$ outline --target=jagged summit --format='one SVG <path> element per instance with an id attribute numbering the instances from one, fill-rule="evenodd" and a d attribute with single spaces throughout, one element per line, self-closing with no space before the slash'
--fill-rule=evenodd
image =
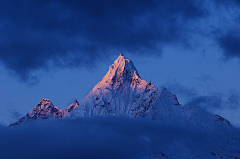
<path id="1" fill-rule="evenodd" d="M 101 80 L 93 89 L 94 90 L 98 89 L 96 88 L 101 88 L 112 87 L 112 86 L 116 89 L 118 89 L 120 87 L 128 85 L 134 82 L 136 83 L 140 83 L 141 81 L 141 79 L 138 72 L 133 63 L 130 59 L 125 58 L 124 56 L 120 54 L 116 60 L 114 62 L 109 68 L 109 70 L 107 73 Z"/>
<path id="2" fill-rule="evenodd" d="M 47 98 L 44 98 L 40 100 L 36 107 L 25 116 L 23 117 L 18 121 L 14 123 L 9 125 L 9 127 L 14 126 L 31 121 L 38 119 L 42 119 L 44 120 L 56 118 L 63 118 L 70 112 L 74 109 L 78 107 L 79 105 L 78 101 L 76 100 L 67 108 L 69 109 L 63 109 L 59 110 L 58 106 L 54 106 L 52 102 Z"/>
<path id="3" fill-rule="evenodd" d="M 131 73 L 136 73 L 137 76 L 139 77 L 139 76 L 138 72 L 136 68 L 131 60 L 126 58 L 125 58 L 121 53 L 118 57 L 110 67 L 110 69 L 114 67 L 117 69 L 121 69 L 119 70 L 124 71 L 128 70 L 129 72 L 127 73 L 133 72 Z"/>
<path id="4" fill-rule="evenodd" d="M 54 106 L 50 100 L 46 98 L 41 99 L 40 101 L 34 109 L 27 114 L 28 117 L 37 119 L 38 118 L 46 119 L 47 118 L 57 115 L 55 112 L 57 112 L 59 110 L 57 106 Z"/>

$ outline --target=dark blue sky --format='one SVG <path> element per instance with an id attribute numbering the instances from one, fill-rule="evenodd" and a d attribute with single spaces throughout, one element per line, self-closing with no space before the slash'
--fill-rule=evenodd
<path id="1" fill-rule="evenodd" d="M 151 80 L 156 87 L 164 86 L 177 96 L 181 104 L 194 103 L 201 106 L 209 112 L 219 114 L 228 119 L 236 125 L 240 124 L 240 82 L 240 66 L 239 62 L 240 54 L 240 1 L 236 0 L 227 1 L 169 0 L 131 1 L 127 0 L 115 1 L 104 0 L 100 1 L 55 0 L 17 1 L 0 1 L 0 101 L 0 122 L 6 125 L 17 120 L 35 107 L 41 98 L 48 98 L 60 108 L 67 108 L 76 98 L 80 102 L 85 96 L 105 74 L 109 67 L 121 52 L 133 61 L 141 77 L 147 82 Z"/>

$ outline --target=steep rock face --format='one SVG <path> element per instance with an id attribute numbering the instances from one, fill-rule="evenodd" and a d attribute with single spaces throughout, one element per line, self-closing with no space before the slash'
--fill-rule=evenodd
<path id="1" fill-rule="evenodd" d="M 110 67 L 108 72 L 101 80 L 84 99 L 80 104 L 79 107 L 67 115 L 72 118 L 77 117 L 93 116 L 104 115 L 124 115 L 132 117 L 136 117 L 140 116 L 151 119 L 156 120 L 163 120 L 173 118 L 179 118 L 184 117 L 182 106 L 179 103 L 175 95 L 166 90 L 166 87 L 159 90 L 150 82 L 148 83 L 140 78 L 139 74 L 131 60 L 125 58 L 121 54 Z"/>
<path id="2" fill-rule="evenodd" d="M 67 109 L 67 113 L 68 113 L 79 106 L 79 104 L 77 100 L 75 100 Z M 68 114 L 66 114 L 62 117 L 64 117 Z"/>
<path id="3" fill-rule="evenodd" d="M 24 123 L 28 122 L 29 121 L 40 119 L 46 120 L 47 119 L 60 118 L 64 118 L 69 112 L 77 107 L 78 107 L 79 103 L 75 100 L 68 108 L 69 109 L 65 109 L 59 110 L 60 109 L 56 106 L 54 106 L 50 100 L 46 98 L 43 98 L 37 105 L 33 110 L 28 113 L 27 114 L 27 115 L 23 117 L 18 121 L 14 123 L 9 125 L 9 127 L 18 125 Z"/>

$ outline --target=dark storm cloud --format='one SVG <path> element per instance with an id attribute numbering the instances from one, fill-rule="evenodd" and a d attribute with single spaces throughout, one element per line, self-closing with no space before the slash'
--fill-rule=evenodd
<path id="1" fill-rule="evenodd" d="M 222 50 L 225 58 L 227 59 L 236 57 L 240 59 L 240 45 L 239 47 L 240 39 L 239 29 L 240 21 L 240 11 L 239 13 L 240 7 L 240 1 L 238 0 L 232 0 L 228 1 L 215 1 L 216 7 L 217 5 L 217 10 L 214 12 L 221 12 L 226 13 L 221 17 L 220 21 L 222 21 L 223 25 L 217 26 L 216 24 L 216 29 L 214 34 L 217 33 L 217 37 L 215 40 Z"/>
<path id="2" fill-rule="evenodd" d="M 227 34 L 223 35 L 219 38 L 219 41 L 218 41 L 220 45 L 224 52 L 225 57 L 228 58 L 236 57 L 240 58 L 240 36 L 238 32 L 228 32 Z"/>
<path id="3" fill-rule="evenodd" d="M 25 0 L 27 1 L 0 1 L 0 59 L 4 65 L 23 80 L 29 80 L 34 77 L 33 72 L 36 70 L 47 70 L 52 67 L 65 67 L 69 68 L 82 66 L 87 67 L 93 67 L 95 60 L 110 54 L 115 50 L 120 51 L 127 51 L 131 53 L 146 54 L 160 54 L 161 45 L 181 40 L 184 41 L 185 36 L 183 35 L 184 25 L 191 20 L 195 20 L 203 16 L 204 12 L 200 2 L 188 0 L 182 1 L 169 1 L 165 0 L 157 1 L 152 0 L 148 1 L 133 1 L 121 0 L 113 1 L 107 0 L 99 1 L 95 0 L 85 1 L 77 1 L 73 0 L 67 1 L 57 1 L 53 0 L 35 1 Z"/>
<path id="4" fill-rule="evenodd" d="M 181 150 L 176 149 L 172 150 L 171 147 L 176 142 L 181 142 L 185 144 L 189 147 L 189 152 L 195 153 L 196 149 L 192 145 L 197 144 L 201 147 L 202 152 L 208 152 L 209 150 L 203 150 L 205 146 L 211 143 L 209 140 L 209 133 L 204 132 L 188 123 L 185 124 L 176 122 L 176 124 L 157 122 L 145 119 L 132 119 L 121 117 L 98 117 L 96 118 L 90 118 L 58 120 L 54 121 L 26 123 L 28 124 L 12 128 L 0 127 L 0 134 L 1 138 L 0 147 L 0 158 L 9 158 L 7 159 L 24 158 L 26 159 L 31 158 L 41 159 L 60 158 L 90 158 L 102 158 L 107 159 L 118 158 L 125 159 L 130 158 L 145 157 L 149 156 L 152 152 L 167 152 L 182 153 Z"/>

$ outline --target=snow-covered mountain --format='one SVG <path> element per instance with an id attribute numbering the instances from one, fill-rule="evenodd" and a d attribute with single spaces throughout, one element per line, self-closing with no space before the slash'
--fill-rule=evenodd
<path id="1" fill-rule="evenodd" d="M 229 121 L 218 115 L 212 115 L 203 110 L 199 107 L 194 105 L 190 105 L 182 106 L 178 101 L 176 96 L 170 92 L 164 87 L 160 89 L 156 88 L 151 81 L 149 82 L 142 80 L 132 61 L 126 58 L 122 55 L 120 55 L 109 68 L 108 72 L 106 74 L 94 88 L 89 93 L 79 105 L 79 107 L 75 109 L 66 116 L 71 118 L 82 117 L 86 117 L 108 115 L 112 115 L 116 116 L 121 115 L 132 117 L 130 118 L 142 117 L 154 120 L 165 121 L 170 121 L 174 120 L 181 121 L 187 120 L 196 125 L 200 127 L 212 129 L 216 128 L 212 125 L 217 125 L 226 128 L 233 128 Z"/>
<path id="2" fill-rule="evenodd" d="M 93 89 L 89 93 L 79 105 L 76 109 L 67 114 L 67 118 L 87 117 L 98 116 L 126 116 L 132 118 L 141 118 L 141 117 L 171 124 L 175 123 L 179 123 L 193 127 L 193 131 L 198 130 L 203 131 L 206 136 L 209 137 L 207 144 L 203 146 L 196 143 L 190 139 L 179 139 L 179 141 L 173 144 L 171 148 L 164 149 L 159 145 L 159 151 L 154 152 L 150 158 L 240 158 L 240 155 L 236 149 L 240 144 L 238 136 L 238 131 L 233 127 L 229 121 L 218 115 L 211 114 L 205 111 L 198 106 L 194 105 L 187 105 L 183 106 L 178 102 L 177 97 L 165 88 L 157 89 L 150 80 L 149 82 L 142 80 L 132 61 L 120 55 L 110 67 L 107 73 Z M 194 152 L 199 153 L 199 154 L 192 153 Z M 152 140 L 150 137 L 148 140 Z"/>
<path id="3" fill-rule="evenodd" d="M 44 120 L 56 118 L 64 118 L 68 113 L 80 105 L 76 99 L 67 109 L 63 109 L 59 110 L 60 109 L 56 106 L 54 106 L 50 100 L 46 98 L 44 98 L 40 100 L 40 101 L 34 109 L 28 113 L 27 114 L 27 115 L 23 117 L 18 121 L 9 125 L 9 127 L 15 126 L 21 124 L 33 121 L 39 119 L 44 119 Z"/>
<path id="4" fill-rule="evenodd" d="M 165 87 L 159 90 L 150 82 L 143 81 L 131 60 L 125 58 L 121 54 L 110 67 L 108 72 L 101 80 L 84 99 L 80 104 L 78 108 L 67 115 L 71 118 L 80 117 L 106 115 L 125 115 L 131 117 L 140 117 L 148 118 L 154 120 L 165 120 L 179 118 L 184 118 L 183 108 L 179 103 L 176 96 L 168 91 Z"/>
<path id="5" fill-rule="evenodd" d="M 151 81 L 147 82 L 142 79 L 141 78 L 132 61 L 120 55 L 109 68 L 108 72 L 100 81 L 89 93 L 80 104 L 76 100 L 66 109 L 59 110 L 58 107 L 53 105 L 49 99 L 43 98 L 36 107 L 24 117 L 15 123 L 14 123 L 9 126 L 13 126 L 28 122 L 37 119 L 68 118 L 72 119 L 82 117 L 107 116 L 126 116 L 132 118 L 144 118 L 171 125 L 183 125 L 184 130 L 180 130 L 186 133 L 184 138 L 180 138 L 171 144 L 171 146 L 165 147 L 160 143 L 154 147 L 158 151 L 151 152 L 149 158 L 218 158 L 231 158 L 236 159 L 240 158 L 240 152 L 237 150 L 240 148 L 239 131 L 231 125 L 229 121 L 218 115 L 208 113 L 196 105 L 187 105 L 183 106 L 178 102 L 177 97 L 165 88 L 157 89 Z M 155 137 L 148 134 L 142 138 L 148 142 L 153 141 Z M 204 143 L 195 142 L 195 139 L 199 137 L 195 135 L 198 134 Z M 195 132 L 199 130 L 199 134 Z"/>

